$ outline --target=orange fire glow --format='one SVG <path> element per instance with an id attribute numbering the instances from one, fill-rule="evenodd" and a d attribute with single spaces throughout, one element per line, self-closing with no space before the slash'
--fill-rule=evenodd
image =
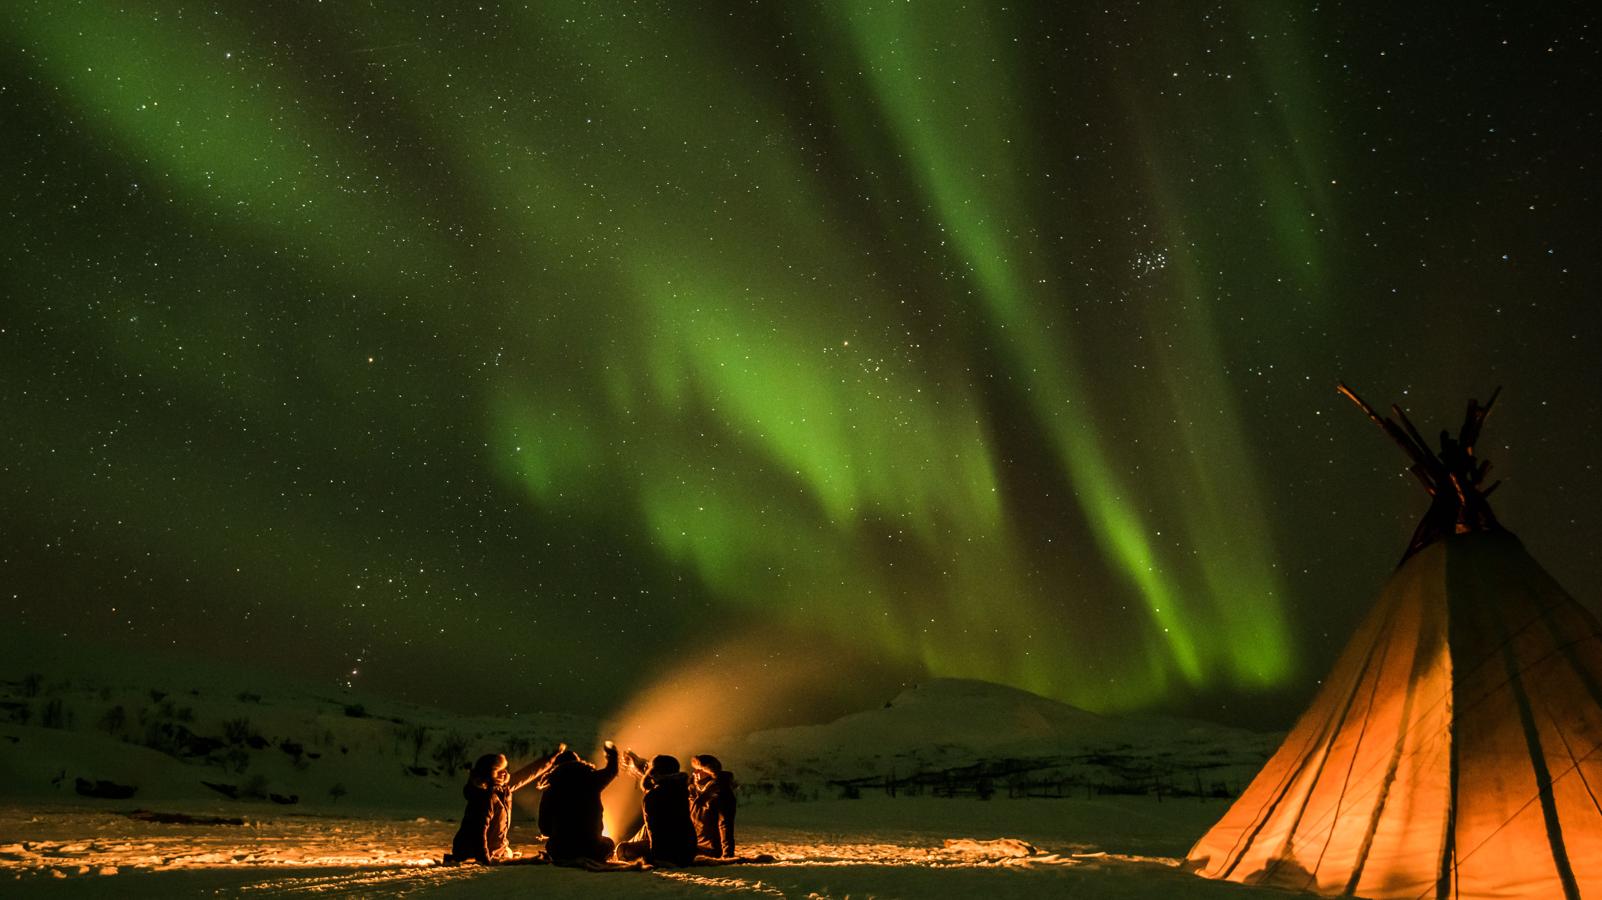
<path id="1" fill-rule="evenodd" d="M 825 644 L 810 636 L 803 640 L 792 634 L 771 633 L 732 640 L 690 663 L 658 677 L 603 727 L 602 736 L 611 738 L 625 751 L 631 750 L 647 758 L 657 754 L 672 754 L 687 768 L 690 755 L 712 752 L 730 766 L 740 758 L 745 733 L 775 723 L 795 701 L 842 694 L 849 672 L 859 664 L 852 653 Z M 638 778 L 624 771 L 604 795 L 607 835 L 615 838 L 637 826 L 641 797 Z"/>

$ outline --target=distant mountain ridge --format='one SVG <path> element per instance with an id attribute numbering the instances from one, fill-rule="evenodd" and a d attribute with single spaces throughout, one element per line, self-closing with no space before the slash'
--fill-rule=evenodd
<path id="1" fill-rule="evenodd" d="M 1263 763 L 1279 737 L 1230 727 L 1163 716 L 1107 717 L 1013 687 L 967 679 L 936 679 L 907 689 L 880 708 L 850 714 L 828 723 L 757 731 L 746 738 L 737 753 L 755 773 L 772 778 L 820 777 L 829 781 L 848 781 L 970 768 L 980 772 L 1026 772 L 1029 777 L 1134 790 L 1144 781 L 1203 793 L 1235 790 Z"/>

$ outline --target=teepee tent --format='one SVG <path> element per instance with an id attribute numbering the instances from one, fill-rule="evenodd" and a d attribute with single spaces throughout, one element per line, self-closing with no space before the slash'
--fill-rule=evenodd
<path id="1" fill-rule="evenodd" d="M 1381 417 L 1342 384 L 1341 389 L 1407 450 L 1433 502 L 1403 558 L 1317 696 L 1268 763 L 1219 822 L 1189 851 L 1187 864 L 1201 876 L 1328 894 L 1378 898 L 1574 898 L 1602 892 L 1602 624 L 1557 584 L 1492 515 L 1480 485 L 1489 465 L 1476 461 L 1472 448 L 1489 407 L 1471 403 L 1457 441 L 1442 432 L 1442 452 L 1432 454 L 1399 408 L 1391 407 L 1402 425 Z"/>

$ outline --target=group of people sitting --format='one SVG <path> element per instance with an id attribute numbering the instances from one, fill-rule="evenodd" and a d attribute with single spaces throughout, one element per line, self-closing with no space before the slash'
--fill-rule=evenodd
<path id="1" fill-rule="evenodd" d="M 692 757 L 690 773 L 682 772 L 677 758 L 662 754 L 648 760 L 629 751 L 624 755 L 610 740 L 604 743 L 604 764 L 595 767 L 561 744 L 556 752 L 509 773 L 505 755 L 487 754 L 473 765 L 463 792 L 468 805 L 446 862 L 504 863 L 518 859 L 508 845 L 513 793 L 531 784 L 541 791 L 537 822 L 545 837 L 545 858 L 556 864 L 585 865 L 604 864 L 614 859 L 624 863 L 687 866 L 699 856 L 727 860 L 736 856 L 734 829 L 736 802 L 732 777 L 711 754 Z M 619 773 L 620 766 L 636 776 L 644 793 L 642 805 L 644 824 L 632 839 L 617 844 L 604 834 L 602 792 Z"/>

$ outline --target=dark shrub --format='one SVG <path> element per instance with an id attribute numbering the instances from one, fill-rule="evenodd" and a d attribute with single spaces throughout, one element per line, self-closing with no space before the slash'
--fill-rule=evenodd
<path id="1" fill-rule="evenodd" d="M 468 740 L 455 731 L 451 731 L 442 738 L 432 754 L 442 773 L 448 773 L 465 768 L 468 762 Z"/>
<path id="2" fill-rule="evenodd" d="M 127 722 L 127 713 L 120 704 L 109 708 L 103 713 L 97 725 L 102 730 L 114 736 L 122 732 Z"/>
<path id="3" fill-rule="evenodd" d="M 240 717 L 223 722 L 223 737 L 231 745 L 244 745 L 248 743 L 251 737 L 258 734 L 249 719 L 244 717 Z"/>
<path id="4" fill-rule="evenodd" d="M 74 717 L 71 711 L 60 698 L 54 698 L 46 702 L 40 716 L 40 723 L 44 728 L 66 729 L 71 727 Z"/>

